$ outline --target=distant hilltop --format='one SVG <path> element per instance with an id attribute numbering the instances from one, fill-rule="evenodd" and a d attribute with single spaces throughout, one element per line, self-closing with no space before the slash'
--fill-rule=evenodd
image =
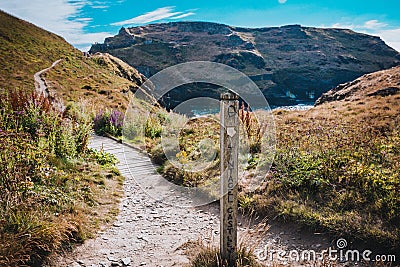
<path id="1" fill-rule="evenodd" d="M 148 77 L 165 68 L 183 62 L 202 60 L 224 63 L 245 73 L 258 85 L 272 105 L 283 105 L 300 103 L 313 102 L 324 93 L 342 83 L 350 81 L 364 74 L 400 65 L 400 53 L 388 46 L 378 37 L 362 34 L 346 29 L 303 27 L 299 25 L 291 25 L 279 27 L 253 28 L 243 28 L 208 22 L 172 22 L 128 28 L 121 28 L 118 34 L 113 37 L 106 38 L 103 44 L 95 44 L 91 47 L 90 52 L 107 52 L 123 60 Z"/>

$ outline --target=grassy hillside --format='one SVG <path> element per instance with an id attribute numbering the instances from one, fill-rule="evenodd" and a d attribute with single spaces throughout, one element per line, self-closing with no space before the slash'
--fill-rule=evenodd
<path id="1" fill-rule="evenodd" d="M 93 125 L 92 110 L 106 107 L 118 109 L 123 109 L 127 104 L 127 92 L 135 89 L 142 80 L 138 72 L 121 61 L 108 55 L 100 54 L 87 58 L 60 37 L 0 11 L 0 13 L 0 116 L 0 266 L 40 266 L 51 254 L 76 242 L 80 242 L 93 235 L 100 225 L 111 221 L 118 211 L 117 204 L 121 194 L 122 180 L 114 166 L 116 159 L 107 153 L 93 151 L 87 148 Z M 57 59 L 63 59 L 56 67 L 43 74 L 52 96 L 61 97 L 67 108 L 63 113 L 52 107 L 51 100 L 37 94 L 34 90 L 34 73 L 48 67 Z"/>
<path id="2" fill-rule="evenodd" d="M 277 150 L 272 167 L 261 187 L 252 193 L 240 192 L 239 202 L 242 208 L 255 211 L 260 215 L 292 221 L 319 231 L 329 232 L 335 237 L 342 236 L 352 240 L 363 241 L 376 253 L 388 249 L 393 252 L 400 251 L 400 198 L 398 193 L 400 188 L 400 66 L 391 69 L 365 75 L 354 81 L 339 86 L 322 97 L 317 106 L 307 111 L 274 110 L 277 139 Z M 160 144 L 161 127 L 167 115 L 163 114 L 155 114 L 146 124 L 147 150 L 156 162 L 163 165 L 158 169 L 164 176 L 175 183 L 187 186 L 201 186 L 219 177 L 219 157 L 204 171 L 193 173 L 174 167 L 164 156 L 165 151 Z M 218 144 L 218 124 L 210 118 L 194 119 L 182 129 L 179 138 L 181 151 L 177 157 L 182 163 L 198 159 L 201 147 L 200 140 L 206 137 L 214 140 Z M 257 154 L 257 146 L 260 141 L 256 138 L 249 144 L 255 148 L 253 155 L 247 162 L 249 173 L 254 165 L 264 160 Z M 257 137 L 253 132 L 258 132 L 257 124 L 253 121 L 246 123 L 247 114 L 240 113 L 242 120 L 250 131 L 250 136 Z M 263 118 L 263 113 L 257 111 L 258 118 Z M 175 121 L 170 115 L 166 120 Z M 240 189 L 246 189 L 243 183 Z"/>
<path id="3" fill-rule="evenodd" d="M 251 198 L 253 207 L 260 213 L 298 222 L 334 234 L 365 241 L 375 250 L 389 248 L 398 252 L 400 245 L 400 198 L 398 193 L 400 188 L 400 87 L 400 67 L 365 75 L 354 81 L 339 86 L 322 97 L 318 103 L 324 102 L 307 111 L 299 111 L 291 112 L 283 110 L 275 111 L 278 146 L 274 164 L 264 184 Z"/>
<path id="4" fill-rule="evenodd" d="M 82 97 L 88 100 L 95 99 L 96 105 L 122 109 L 127 103 L 127 92 L 136 88 L 143 78 L 137 71 L 115 58 L 105 55 L 98 55 L 88 58 L 83 55 L 80 51 L 74 48 L 62 38 L 52 33 L 46 31 L 31 24 L 0 11 L 0 63 L 2 67 L 0 71 L 0 87 L 6 90 L 18 88 L 30 92 L 34 89 L 33 75 L 38 71 L 48 67 L 56 60 L 62 59 L 61 63 L 44 75 L 51 90 L 56 91 L 58 96 L 62 97 L 65 103 L 76 101 Z"/>
<path id="5" fill-rule="evenodd" d="M 35 26 L 27 22 L 20 20 L 1 11 L 0 12 L 0 61 L 2 67 L 0 71 L 0 87 L 5 89 L 16 88 L 21 88 L 27 90 L 32 90 L 34 84 L 33 77 L 34 73 L 51 65 L 55 60 L 69 56 L 79 57 L 80 53 L 60 37 Z"/>

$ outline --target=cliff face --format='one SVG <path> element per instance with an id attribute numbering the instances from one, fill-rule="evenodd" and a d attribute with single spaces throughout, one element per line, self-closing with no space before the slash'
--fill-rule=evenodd
<path id="1" fill-rule="evenodd" d="M 365 102 L 369 99 L 374 98 L 388 99 L 393 97 L 398 101 L 394 101 L 397 105 L 395 106 L 400 106 L 399 98 L 400 92 L 400 65 L 387 70 L 384 70 L 368 74 L 362 76 L 353 81 L 339 85 L 333 89 L 323 94 L 315 103 L 316 106 L 329 102 L 341 101 L 348 102 L 354 102 L 362 100 Z"/>
<path id="2" fill-rule="evenodd" d="M 116 36 L 105 39 L 105 43 L 93 45 L 90 52 L 107 52 L 123 60 L 148 77 L 165 68 L 179 63 L 199 60 L 212 61 L 227 64 L 247 74 L 260 88 L 266 96 L 271 105 L 281 105 L 299 103 L 312 102 L 324 93 L 340 84 L 354 79 L 364 74 L 392 67 L 400 64 L 400 54 L 388 46 L 378 37 L 366 35 L 343 29 L 327 29 L 304 27 L 297 25 L 254 29 L 233 27 L 220 24 L 204 22 L 175 22 L 163 24 L 156 24 L 131 28 L 122 28 Z M 182 94 L 176 93 L 176 98 L 183 98 Z"/>

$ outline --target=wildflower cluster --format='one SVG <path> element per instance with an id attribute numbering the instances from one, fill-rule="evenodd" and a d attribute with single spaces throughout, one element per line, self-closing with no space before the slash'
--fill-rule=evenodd
<path id="1" fill-rule="evenodd" d="M 121 112 L 117 110 L 112 110 L 111 112 L 108 110 L 100 110 L 98 114 L 95 116 L 94 121 L 94 130 L 97 134 L 102 135 L 109 134 L 117 137 L 122 135 L 123 124 L 124 118 L 124 114 Z"/>

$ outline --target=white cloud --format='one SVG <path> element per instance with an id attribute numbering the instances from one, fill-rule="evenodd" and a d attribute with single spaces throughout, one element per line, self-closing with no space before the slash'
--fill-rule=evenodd
<path id="1" fill-rule="evenodd" d="M 377 31 L 376 34 L 382 38 L 386 43 L 387 44 L 396 50 L 400 52 L 400 28 L 396 28 L 398 29 L 393 29 L 383 30 Z"/>
<path id="2" fill-rule="evenodd" d="M 78 21 L 89 22 L 94 20 L 91 18 L 76 18 L 75 21 Z"/>
<path id="3" fill-rule="evenodd" d="M 106 9 L 110 7 L 110 6 L 105 5 L 93 6 L 95 5 L 91 6 L 91 8 L 96 9 Z"/>
<path id="4" fill-rule="evenodd" d="M 279 0 L 277 1 L 281 4 L 284 4 L 288 1 L 286 0 Z"/>
<path id="5" fill-rule="evenodd" d="M 331 26 L 334 28 L 342 28 L 351 29 L 355 31 L 372 35 L 378 36 L 388 45 L 396 50 L 400 52 L 400 28 L 388 28 L 388 24 L 381 22 L 377 20 L 368 20 L 361 24 L 345 23 L 336 23 Z"/>
<path id="6" fill-rule="evenodd" d="M 374 30 L 383 28 L 387 26 L 387 24 L 385 23 L 380 22 L 377 20 L 368 20 L 370 21 L 366 21 L 362 26 L 362 28 L 368 29 L 370 30 Z"/>
<path id="7" fill-rule="evenodd" d="M 355 25 L 353 24 L 348 24 L 336 23 L 331 26 L 333 28 L 348 29 L 354 29 L 355 27 Z"/>
<path id="8" fill-rule="evenodd" d="M 62 0 L 40 0 L 30 1 L 28 5 L 25 0 L 14 0 L 12 1 L 4 1 L 0 2 L 0 8 L 8 13 L 30 22 L 36 25 L 61 36 L 78 48 L 87 47 L 92 43 L 102 41 L 106 36 L 110 36 L 112 34 L 107 32 L 89 33 L 84 32 L 84 29 L 92 19 L 90 18 L 80 18 L 78 17 L 82 8 L 86 5 L 93 5 L 89 0 L 74 1 Z"/>
<path id="9" fill-rule="evenodd" d="M 154 10 L 130 19 L 118 22 L 112 23 L 112 25 L 117 26 L 121 26 L 131 24 L 140 24 L 158 21 L 164 19 L 177 19 L 182 18 L 196 14 L 192 12 L 176 12 L 174 11 L 175 7 L 169 6 L 160 8 Z"/>
<path id="10" fill-rule="evenodd" d="M 196 15 L 195 14 L 194 12 L 190 12 L 186 13 L 176 16 L 169 18 L 172 19 L 181 19 L 192 15 Z"/>

